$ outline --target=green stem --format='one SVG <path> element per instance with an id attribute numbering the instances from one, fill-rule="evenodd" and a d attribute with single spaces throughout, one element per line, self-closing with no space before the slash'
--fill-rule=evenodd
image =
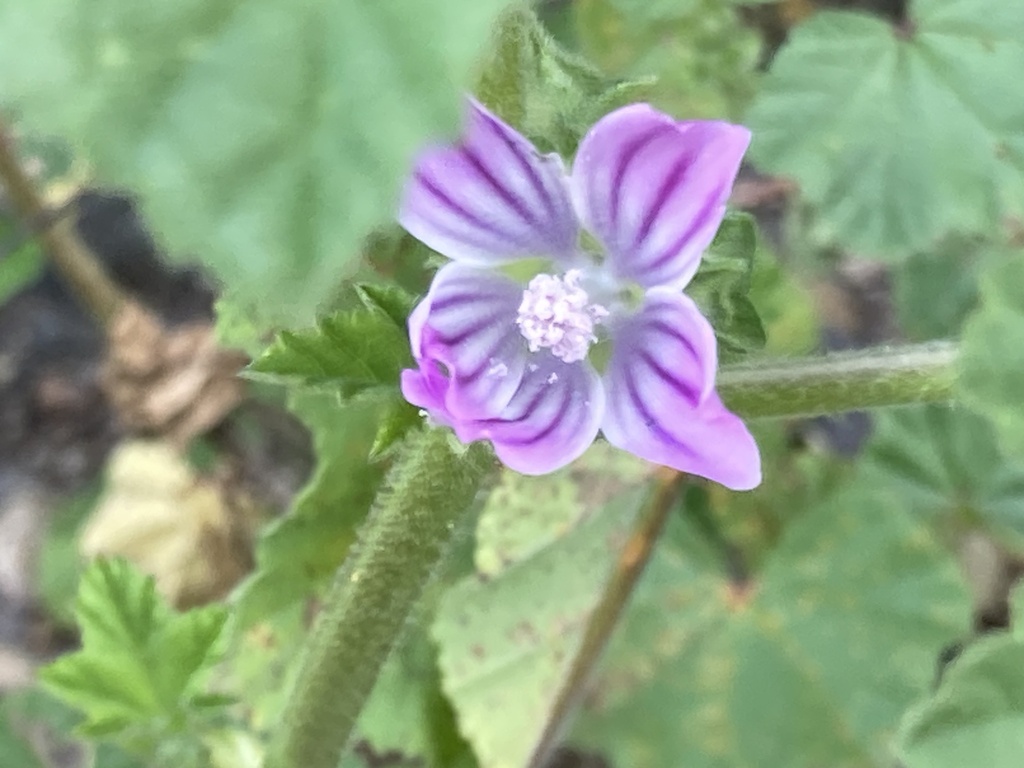
<path id="1" fill-rule="evenodd" d="M 820 357 L 773 361 L 757 361 L 720 368 L 717 380 L 717 389 L 726 405 L 743 418 L 786 417 L 810 416 L 904 404 L 948 401 L 952 399 L 956 375 L 957 345 L 949 341 L 826 355 Z"/>
<path id="2" fill-rule="evenodd" d="M 479 489 L 494 464 L 486 450 L 478 443 L 457 456 L 445 430 L 429 429 L 410 437 L 400 458 L 388 476 L 388 487 L 377 499 L 354 552 L 346 559 L 321 607 L 282 725 L 269 752 L 266 768 L 336 768 L 381 667 L 400 636 L 403 627 L 424 590 L 444 560 Z"/>

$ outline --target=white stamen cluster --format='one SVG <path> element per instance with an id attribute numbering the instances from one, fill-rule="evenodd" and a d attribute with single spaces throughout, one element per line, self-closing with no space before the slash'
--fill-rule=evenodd
<path id="1" fill-rule="evenodd" d="M 579 284 L 581 277 L 581 270 L 569 270 L 562 277 L 545 274 L 539 274 L 530 281 L 518 310 L 517 324 L 531 351 L 535 352 L 543 348 L 549 348 L 554 355 L 565 362 L 570 363 L 584 359 L 591 344 L 598 340 L 593 330 L 609 313 L 603 306 L 590 303 L 588 294 Z"/>

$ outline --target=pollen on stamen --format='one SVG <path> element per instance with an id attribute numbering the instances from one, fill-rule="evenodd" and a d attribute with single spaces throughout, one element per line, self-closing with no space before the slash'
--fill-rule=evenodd
<path id="1" fill-rule="evenodd" d="M 557 357 L 567 363 L 575 362 L 585 358 L 591 345 L 598 340 L 593 330 L 608 314 L 607 308 L 591 302 L 587 293 L 580 285 L 581 271 L 569 270 L 562 277 L 546 274 L 539 274 L 531 280 L 523 294 L 516 322 L 522 335 L 527 340 L 531 353 L 547 347 Z"/>
<path id="2" fill-rule="evenodd" d="M 509 368 L 505 363 L 492 357 L 489 361 L 489 367 L 486 373 L 486 375 L 499 378 L 503 378 L 509 374 Z"/>

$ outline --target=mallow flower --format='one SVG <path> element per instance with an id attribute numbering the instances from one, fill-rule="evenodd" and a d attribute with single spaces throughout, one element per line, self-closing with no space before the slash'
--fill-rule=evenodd
<path id="1" fill-rule="evenodd" d="M 524 137 L 477 102 L 469 100 L 463 135 L 457 145 L 430 147 L 421 154 L 404 191 L 399 220 L 408 232 L 449 259 L 409 318 L 410 343 L 417 368 L 402 372 L 402 394 L 438 424 L 451 427 L 462 442 L 489 440 L 502 463 L 524 474 L 545 474 L 573 462 L 602 433 L 609 442 L 644 459 L 719 482 L 732 489 L 753 489 L 761 480 L 759 450 L 743 422 L 723 405 L 715 390 L 717 351 L 713 329 L 684 291 L 723 219 L 727 200 L 751 134 L 743 127 L 715 121 L 678 122 L 645 104 L 630 105 L 606 115 L 583 137 L 569 173 L 557 155 L 542 154 Z"/>

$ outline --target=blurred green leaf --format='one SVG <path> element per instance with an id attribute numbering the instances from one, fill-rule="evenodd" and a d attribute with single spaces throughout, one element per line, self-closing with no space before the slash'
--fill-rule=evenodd
<path id="1" fill-rule="evenodd" d="M 399 323 L 384 310 L 364 309 L 338 312 L 320 320 L 315 328 L 295 332 L 283 331 L 269 348 L 247 370 L 263 379 L 335 391 L 344 399 L 372 390 L 397 391 L 401 369 L 413 364 L 404 324 Z"/>
<path id="2" fill-rule="evenodd" d="M 480 101 L 532 140 L 544 151 L 556 150 L 567 158 L 572 155 L 582 135 L 603 115 L 626 103 L 643 100 L 653 82 L 649 80 L 620 80 L 608 78 L 583 59 L 561 48 L 542 27 L 532 12 L 524 8 L 512 8 L 503 15 L 495 30 L 491 51 L 482 68 L 475 92 Z"/>
<path id="3" fill-rule="evenodd" d="M 776 355 L 797 355 L 806 354 L 817 349 L 820 342 L 817 313 L 812 295 L 804 281 L 792 269 L 784 268 L 777 258 L 764 247 L 758 249 L 751 278 L 750 298 L 764 327 L 766 338 L 764 353 Z"/>
<path id="4" fill-rule="evenodd" d="M 754 93 L 755 67 L 759 46 L 755 32 L 741 24 L 734 8 L 720 0 L 577 0 L 573 3 L 577 35 L 583 53 L 608 72 L 618 77 L 639 77 L 654 76 L 657 80 L 645 99 L 680 119 L 737 117 Z"/>
<path id="5" fill-rule="evenodd" d="M 393 216 L 398 188 L 414 154 L 425 142 L 456 131 L 469 71 L 504 0 L 352 0 L 336 3 L 282 3 L 271 0 L 189 0 L 167 3 L 120 0 L 85 7 L 74 0 L 43 0 L 38 3 L 0 2 L 0 102 L 16 110 L 28 126 L 63 135 L 81 148 L 103 178 L 139 191 L 148 215 L 171 252 L 207 262 L 264 330 L 269 323 L 306 324 L 344 276 L 352 271 L 362 237 Z"/>
<path id="6" fill-rule="evenodd" d="M 0 698 L 0 753 L 3 757 L 5 768 L 48 768 L 31 748 L 27 735 L 12 716 L 12 708 L 5 698 Z"/>
<path id="7" fill-rule="evenodd" d="M 58 507 L 41 546 L 37 567 L 38 590 L 47 608 L 55 619 L 70 625 L 74 620 L 75 604 L 80 576 L 85 564 L 79 552 L 78 534 L 80 528 L 95 507 L 103 489 L 101 482 L 95 482 Z"/>
<path id="8" fill-rule="evenodd" d="M 649 470 L 644 464 L 606 447 L 595 447 L 573 467 L 545 477 L 522 479 L 508 472 L 485 507 L 478 526 L 476 559 L 481 575 L 466 577 L 443 595 L 433 628 L 445 692 L 453 703 L 463 735 L 470 741 L 483 768 L 518 768 L 527 762 L 575 655 L 584 624 L 595 607 L 645 495 L 640 483 Z"/>
<path id="9" fill-rule="evenodd" d="M 994 635 L 982 639 L 964 651 L 947 671 L 937 692 L 909 712 L 904 720 L 899 742 L 900 757 L 907 768 L 961 768 L 972 765 L 988 768 L 1019 768 L 1024 754 L 1024 676 L 1024 646 L 1019 639 L 1006 635 Z"/>
<path id="10" fill-rule="evenodd" d="M 905 511 L 898 493 L 859 484 L 815 506 L 790 527 L 753 581 L 731 579 L 700 550 L 699 506 L 688 505 L 686 514 L 673 518 L 644 576 L 599 673 L 572 741 L 607 753 L 613 765 L 630 767 L 758 765 L 773 766 L 892 766 L 887 743 L 905 706 L 928 688 L 939 649 L 968 630 L 969 604 L 955 564 L 921 522 Z"/>
<path id="11" fill-rule="evenodd" d="M 31 241 L 17 247 L 14 251 L 9 253 L 4 251 L 4 240 L 5 230 L 0 217 L 0 306 L 11 296 L 42 275 L 44 264 L 42 254 L 37 244 Z"/>
<path id="12" fill-rule="evenodd" d="M 920 341 L 952 337 L 958 335 L 965 319 L 977 303 L 978 273 L 984 262 L 994 255 L 992 245 L 977 239 L 952 236 L 934 249 L 913 254 L 895 270 L 894 292 L 901 328 L 911 339 Z"/>
<path id="13" fill-rule="evenodd" d="M 893 261 L 912 250 L 925 248 L 949 231 L 990 232 L 1006 209 L 1020 211 L 1024 201 L 1019 191 L 1024 160 L 1024 128 L 1019 101 L 1019 72 L 1024 71 L 1024 5 L 988 0 L 915 0 L 910 6 L 911 21 L 901 30 L 880 19 L 859 13 L 822 12 L 797 27 L 776 59 L 747 120 L 755 136 L 750 155 L 764 169 L 798 179 L 805 195 L 817 205 L 839 243 Z M 943 115 L 941 120 L 921 120 L 923 115 Z"/>
<path id="14" fill-rule="evenodd" d="M 292 395 L 291 408 L 312 430 L 318 464 L 314 474 L 293 504 L 291 512 L 264 528 L 256 547 L 257 570 L 237 589 L 235 621 L 242 627 L 247 627 L 307 597 L 336 570 L 355 538 L 355 532 L 367 513 L 383 474 L 383 467 L 370 463 L 368 458 L 378 424 L 379 408 L 361 404 L 342 407 L 333 396 L 323 393 L 302 393 Z"/>
<path id="15" fill-rule="evenodd" d="M 980 308 L 968 319 L 963 332 L 960 366 L 959 393 L 964 403 L 992 420 L 1006 452 L 1018 459 L 1024 459 L 1024 410 L 1020 396 L 1024 389 L 1024 344 L 1020 343 L 1024 327 L 1024 250 L 1001 253 L 990 262 L 980 278 Z"/>
<path id="16" fill-rule="evenodd" d="M 982 418 L 962 409 L 932 406 L 902 409 L 878 420 L 875 437 L 859 470 L 857 484 L 889 489 L 907 512 L 931 524 L 947 534 L 954 534 L 969 527 L 982 526 L 1006 545 L 1024 552 L 1024 464 L 1008 460 L 1001 455 L 991 425 Z"/>
<path id="17" fill-rule="evenodd" d="M 96 560 L 82 576 L 76 610 L 83 637 L 81 650 L 63 657 L 43 669 L 39 677 L 56 696 L 82 710 L 85 715 L 84 731 L 94 734 L 113 734 L 129 726 L 161 719 L 173 720 L 183 716 L 188 707 L 187 698 L 196 685 L 195 676 L 206 664 L 227 616 L 222 606 L 211 606 L 179 614 L 171 610 L 156 592 L 154 580 L 140 573 L 124 560 Z"/>
<path id="18" fill-rule="evenodd" d="M 697 303 L 714 328 L 722 357 L 736 356 L 763 348 L 766 342 L 765 332 L 756 309 L 749 298 L 757 248 L 757 239 L 753 219 L 745 214 L 730 214 L 723 222 L 712 244 L 702 260 L 699 271 L 686 291 Z"/>

